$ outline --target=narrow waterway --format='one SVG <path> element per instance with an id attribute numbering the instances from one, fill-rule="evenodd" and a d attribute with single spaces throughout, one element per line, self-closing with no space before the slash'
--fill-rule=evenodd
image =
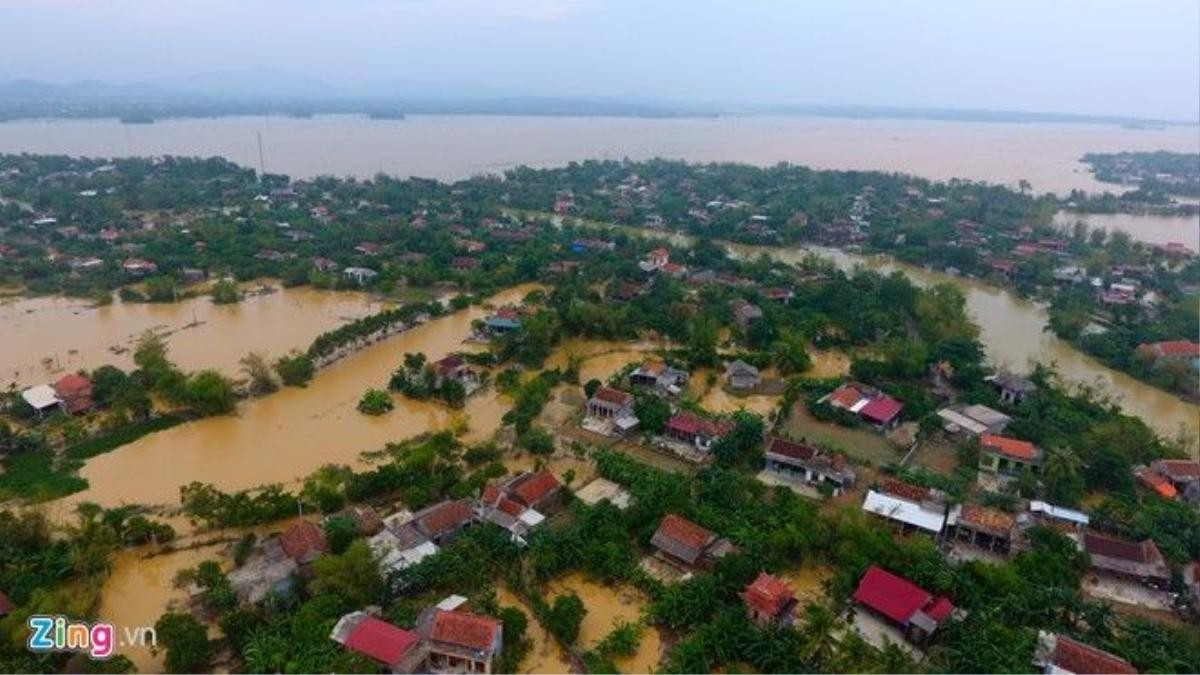
<path id="1" fill-rule="evenodd" d="M 884 256 L 862 256 L 831 248 L 815 246 L 793 247 L 763 247 L 724 242 L 726 249 L 735 257 L 747 259 L 763 255 L 791 264 L 797 264 L 812 255 L 828 260 L 845 271 L 860 266 L 883 273 L 902 271 L 917 285 L 925 287 L 939 283 L 951 283 L 963 291 L 969 313 L 980 328 L 980 339 L 989 363 L 1024 373 L 1035 363 L 1054 364 L 1062 377 L 1069 382 L 1094 386 L 1112 395 L 1127 413 L 1138 417 L 1167 438 L 1175 438 L 1183 428 L 1193 439 L 1193 453 L 1197 452 L 1194 439 L 1200 434 L 1200 407 L 1108 367 L 1046 330 L 1048 318 L 1044 305 L 1018 297 L 1008 290 L 979 281 L 902 263 Z M 667 240 L 674 246 L 689 247 L 695 240 L 688 235 L 635 228 L 620 228 L 635 234 Z"/>

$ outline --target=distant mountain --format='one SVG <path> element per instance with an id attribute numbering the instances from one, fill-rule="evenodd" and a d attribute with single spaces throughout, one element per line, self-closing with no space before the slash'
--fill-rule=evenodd
<path id="1" fill-rule="evenodd" d="M 268 68 L 253 68 L 249 69 L 198 73 L 182 77 L 157 80 L 151 83 L 161 88 L 185 94 L 229 98 L 327 99 L 344 97 L 344 92 L 335 86 L 317 79 Z"/>
<path id="2" fill-rule="evenodd" d="M 85 80 L 63 84 L 56 84 L 24 79 L 0 82 L 0 101 L 94 100 L 143 100 L 170 97 L 172 93 L 145 83 L 123 84 L 113 84 L 95 80 Z"/>

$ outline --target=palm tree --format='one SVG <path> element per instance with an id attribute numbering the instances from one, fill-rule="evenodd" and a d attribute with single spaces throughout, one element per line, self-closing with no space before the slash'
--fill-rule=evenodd
<path id="1" fill-rule="evenodd" d="M 804 611 L 804 625 L 801 631 L 802 641 L 801 655 L 807 665 L 812 668 L 823 671 L 833 661 L 837 643 L 835 635 L 839 622 L 833 612 L 827 608 L 814 604 L 808 604 Z"/>
<path id="2" fill-rule="evenodd" d="M 1077 482 L 1084 463 L 1077 454 L 1069 448 L 1057 446 L 1048 449 L 1045 456 L 1042 469 L 1044 481 L 1050 497 L 1057 500 L 1074 501 L 1075 495 L 1070 494 Z"/>

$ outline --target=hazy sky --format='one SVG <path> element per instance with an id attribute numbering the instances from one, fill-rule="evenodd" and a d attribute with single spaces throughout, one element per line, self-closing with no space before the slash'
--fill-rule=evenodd
<path id="1" fill-rule="evenodd" d="M 118 81 L 161 80 L 198 73 L 255 68 L 277 69 L 338 84 L 399 80 L 487 87 L 491 91 L 536 95 L 613 96 L 719 102 L 769 102 L 975 108 L 1130 115 L 1200 120 L 1200 3 L 1195 0 L 943 0 L 939 1 L 837 0 L 371 0 L 0 0 L 0 78 L 30 78 L 57 81 L 91 78 Z"/>

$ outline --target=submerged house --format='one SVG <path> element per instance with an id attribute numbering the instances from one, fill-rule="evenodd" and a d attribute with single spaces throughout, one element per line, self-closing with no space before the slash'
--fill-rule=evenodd
<path id="1" fill-rule="evenodd" d="M 664 393 L 675 395 L 681 393 L 689 378 L 689 372 L 672 367 L 660 360 L 649 359 L 640 364 L 629 376 L 630 385 L 652 387 Z"/>
<path id="2" fill-rule="evenodd" d="M 792 625 L 794 618 L 794 612 L 799 602 L 792 591 L 781 579 L 762 571 L 755 580 L 745 587 L 740 596 L 746 605 L 749 619 L 761 627 L 769 624 Z"/>
<path id="3" fill-rule="evenodd" d="M 61 400 L 63 409 L 69 414 L 73 415 L 85 412 L 94 407 L 92 388 L 92 383 L 89 378 L 76 373 L 72 373 L 63 376 L 52 385 L 57 397 Z"/>
<path id="4" fill-rule="evenodd" d="M 762 382 L 762 378 L 757 368 L 739 359 L 727 364 L 725 375 L 728 386 L 735 391 L 746 391 L 756 389 Z"/>

